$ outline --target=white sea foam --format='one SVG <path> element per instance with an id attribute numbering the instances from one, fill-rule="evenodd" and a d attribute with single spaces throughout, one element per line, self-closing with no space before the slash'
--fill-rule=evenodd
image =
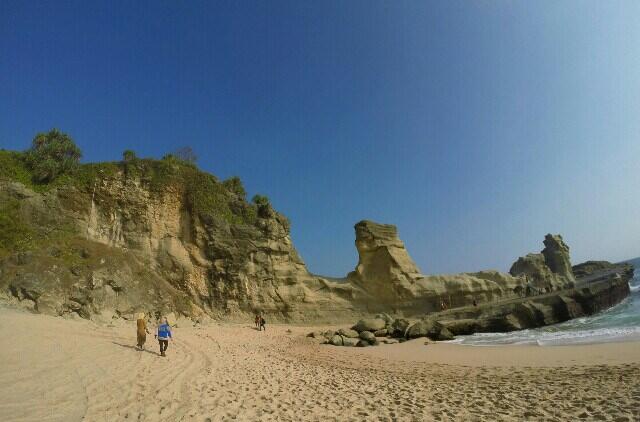
<path id="1" fill-rule="evenodd" d="M 460 344 L 477 346 L 510 345 L 528 344 L 533 345 L 547 346 L 629 341 L 640 340 L 640 281 L 638 275 L 630 285 L 631 295 L 618 305 L 596 315 L 574 319 L 563 323 L 536 329 L 529 329 L 505 333 L 478 333 L 468 336 L 460 336 L 450 342 Z"/>

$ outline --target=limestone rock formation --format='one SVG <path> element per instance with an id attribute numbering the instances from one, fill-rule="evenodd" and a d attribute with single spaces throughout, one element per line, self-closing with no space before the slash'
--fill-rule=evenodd
<path id="1" fill-rule="evenodd" d="M 570 261 L 569 248 L 564 242 L 561 235 L 546 234 L 544 242 L 545 247 L 541 253 L 537 254 L 528 254 L 524 257 L 520 257 L 512 266 L 509 272 L 514 276 L 524 276 L 526 280 L 527 284 L 526 288 L 535 290 L 534 294 L 572 287 L 575 281 Z"/>
<path id="2" fill-rule="evenodd" d="M 480 302 L 495 300 L 501 298 L 516 297 L 517 287 L 523 284 L 523 279 L 515 277 L 492 270 L 473 273 L 427 276 L 421 274 L 400 240 L 395 226 L 364 220 L 355 225 L 356 237 L 356 245 L 359 255 L 359 260 L 356 269 L 348 275 L 348 280 L 365 292 L 363 299 L 369 312 L 384 311 L 402 312 L 408 314 L 419 314 L 441 310 L 443 305 L 448 307 L 470 305 L 473 301 Z"/>
<path id="3" fill-rule="evenodd" d="M 545 247 L 542 252 L 546 263 L 553 273 L 558 274 L 570 281 L 575 281 L 570 260 L 569 247 L 565 244 L 561 235 L 546 234 L 544 242 Z"/>
<path id="4" fill-rule="evenodd" d="M 311 275 L 291 243 L 288 220 L 269 206 L 271 212 L 263 213 L 224 187 L 211 176 L 198 172 L 192 174 L 207 180 L 210 190 L 197 199 L 180 178 L 157 190 L 144 177 L 131 175 L 120 169 L 107 174 L 96 173 L 87 185 L 63 185 L 38 193 L 17 182 L 0 180 L 0 214 L 11 211 L 10 220 L 18 220 L 31 237 L 39 239 L 27 250 L 4 255 L 0 244 L 0 288 L 23 305 L 35 310 L 56 315 L 75 313 L 85 318 L 101 314 L 125 317 L 139 311 L 149 314 L 173 312 L 195 318 L 205 314 L 224 319 L 245 319 L 255 311 L 270 314 L 272 320 L 339 320 L 355 314 L 351 302 L 359 290 L 350 285 Z M 30 295 L 32 284 L 47 294 Z M 196 208 L 195 199 L 204 202 Z"/>
<path id="5" fill-rule="evenodd" d="M 461 274 L 423 275 L 409 255 L 394 226 L 365 220 L 355 224 L 358 265 L 344 280 L 310 274 L 292 243 L 288 219 L 263 201 L 248 203 L 242 194 L 191 165 L 168 160 L 138 160 L 133 162 L 84 164 L 73 177 L 48 186 L 34 185 L 8 172 L 0 173 L 0 297 L 38 312 L 56 315 L 71 315 L 107 321 L 114 317 L 129 318 L 141 311 L 154 317 L 173 313 L 179 324 L 184 316 L 200 322 L 212 318 L 247 321 L 257 312 L 267 314 L 270 321 L 342 322 L 365 318 L 357 330 L 403 338 L 409 327 L 408 320 L 389 316 L 408 317 L 519 297 L 531 281 L 539 288 L 565 288 L 573 283 L 568 248 L 560 236 L 547 236 L 543 253 L 522 257 L 507 274 L 492 270 Z M 331 341 L 337 333 L 324 332 L 322 341 Z M 342 343 L 353 334 L 345 331 L 340 336 Z M 0 161 L 9 159 L 6 152 L 0 151 Z M 19 159 L 11 164 L 19 169 Z"/>
<path id="6" fill-rule="evenodd" d="M 359 261 L 355 271 L 348 276 L 370 293 L 376 296 L 391 296 L 407 297 L 411 296 L 411 286 L 420 275 L 420 271 L 406 250 L 403 242 L 399 239 L 396 226 L 387 224 L 380 224 L 364 219 L 355 225 L 356 238 L 355 243 L 359 256 Z"/>

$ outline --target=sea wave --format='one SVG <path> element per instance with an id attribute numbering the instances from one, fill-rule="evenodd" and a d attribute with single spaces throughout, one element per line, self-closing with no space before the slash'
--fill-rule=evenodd
<path id="1" fill-rule="evenodd" d="M 551 326 L 504 333 L 478 333 L 466 336 L 460 336 L 450 342 L 459 344 L 477 346 L 512 345 L 533 345 L 548 346 L 630 341 L 640 340 L 640 277 L 636 276 L 630 284 L 631 295 L 619 304 L 603 312 L 587 317 L 578 318 Z"/>

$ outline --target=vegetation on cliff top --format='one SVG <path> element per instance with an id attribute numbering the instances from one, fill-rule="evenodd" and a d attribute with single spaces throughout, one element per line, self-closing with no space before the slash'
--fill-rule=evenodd
<path id="1" fill-rule="evenodd" d="M 152 192 L 160 194 L 167 192 L 168 188 L 175 187 L 183 192 L 188 206 L 193 213 L 203 218 L 222 218 L 230 224 L 254 224 L 258 216 L 267 216 L 270 206 L 268 198 L 257 194 L 252 204 L 246 201 L 246 192 L 239 177 L 233 177 L 221 182 L 213 175 L 200 170 L 196 165 L 196 155 L 190 148 L 184 147 L 160 159 L 138 158 L 133 150 L 123 151 L 123 161 L 80 164 L 81 151 L 68 135 L 54 128 L 50 132 L 37 134 L 30 149 L 24 152 L 0 150 L 0 180 L 20 182 L 34 191 L 42 192 L 59 187 L 73 187 L 90 193 L 99 182 L 123 177 L 133 180 L 138 180 Z"/>

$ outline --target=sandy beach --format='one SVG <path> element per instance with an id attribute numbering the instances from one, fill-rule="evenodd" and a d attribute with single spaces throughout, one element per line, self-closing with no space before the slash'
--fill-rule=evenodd
<path id="1" fill-rule="evenodd" d="M 311 327 L 267 326 L 267 332 L 257 332 L 251 325 L 224 324 L 201 327 L 175 328 L 175 341 L 170 343 L 166 359 L 159 356 L 154 336 L 148 336 L 146 352 L 135 350 L 135 321 L 123 321 L 110 328 L 82 320 L 67 320 L 0 308 L 0 334 L 4 342 L 0 352 L 0 421 L 23 421 L 314 421 L 547 420 L 595 420 L 640 421 L 640 342 L 571 346 L 545 347 L 526 346 L 480 347 L 430 343 L 418 339 L 403 344 L 364 348 L 342 348 L 320 345 L 305 336 Z"/>

